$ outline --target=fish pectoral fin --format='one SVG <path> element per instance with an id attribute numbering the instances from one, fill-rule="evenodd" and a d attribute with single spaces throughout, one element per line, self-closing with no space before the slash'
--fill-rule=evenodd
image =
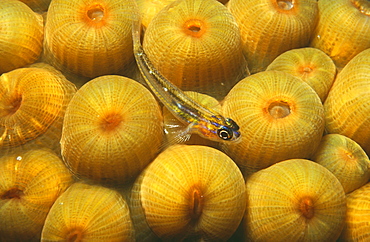
<path id="1" fill-rule="evenodd" d="M 184 143 L 190 139 L 191 135 L 191 134 L 185 131 L 183 132 L 182 132 L 177 135 L 173 138 L 173 141 L 176 143 Z"/>
<path id="2" fill-rule="evenodd" d="M 168 122 L 164 127 L 167 139 L 168 145 L 183 143 L 189 140 L 191 136 L 191 132 L 193 125 L 194 124 L 190 124 L 186 126 L 177 122 L 173 122 L 175 123 Z"/>
<path id="3" fill-rule="evenodd" d="M 191 130 L 193 126 L 193 124 L 189 124 L 189 125 L 182 129 L 177 131 L 176 133 L 173 133 L 172 140 L 176 143 L 184 143 L 190 139 L 191 135 Z"/>

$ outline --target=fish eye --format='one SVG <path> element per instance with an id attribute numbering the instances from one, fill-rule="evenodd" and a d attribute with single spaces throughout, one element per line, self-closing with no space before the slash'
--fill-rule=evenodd
<path id="1" fill-rule="evenodd" d="M 217 132 L 218 135 L 221 139 L 226 140 L 230 140 L 232 138 L 233 134 L 229 129 L 225 128 L 220 128 L 222 129 L 218 129 Z"/>

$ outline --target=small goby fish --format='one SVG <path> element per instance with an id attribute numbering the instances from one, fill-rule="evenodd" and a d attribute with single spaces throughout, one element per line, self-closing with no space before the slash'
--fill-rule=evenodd
<path id="1" fill-rule="evenodd" d="M 241 137 L 239 130 L 239 126 L 232 119 L 223 117 L 223 116 L 214 112 L 198 103 L 185 94 L 182 90 L 177 87 L 164 77 L 153 65 L 146 54 L 141 44 L 140 38 L 141 28 L 141 22 L 139 17 L 133 21 L 132 32 L 134 53 L 136 61 L 141 73 L 144 78 L 146 83 L 151 90 L 169 111 L 179 120 L 183 123 L 187 124 L 186 129 L 179 133 L 175 139 L 180 142 L 184 142 L 189 139 L 192 133 L 196 133 L 205 138 L 216 142 L 231 141 L 239 141 Z"/>

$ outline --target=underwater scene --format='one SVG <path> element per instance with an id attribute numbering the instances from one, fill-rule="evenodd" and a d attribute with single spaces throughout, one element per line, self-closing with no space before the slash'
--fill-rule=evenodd
<path id="1" fill-rule="evenodd" d="M 0 242 L 29 241 L 107 242 L 122 241 L 285 241 L 370 241 L 370 0 L 63 0 L 0 0 Z"/>

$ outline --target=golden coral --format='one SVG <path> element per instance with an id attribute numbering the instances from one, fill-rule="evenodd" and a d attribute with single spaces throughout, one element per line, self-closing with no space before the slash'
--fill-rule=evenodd
<path id="1" fill-rule="evenodd" d="M 4 74 L 0 76 L 0 154 L 5 153 L 16 147 L 44 146 L 52 149 L 58 153 L 60 152 L 59 141 L 61 137 L 62 129 L 62 125 L 66 108 L 70 100 L 76 91 L 76 87 L 71 83 L 61 74 L 54 69 L 30 68 L 20 68 Z"/>
<path id="2" fill-rule="evenodd" d="M 324 104 L 325 112 L 326 130 L 330 133 L 336 133 L 344 135 L 350 138 L 359 144 L 369 156 L 370 152 L 370 118 L 369 114 L 370 110 L 370 49 L 368 49 L 363 51 L 352 59 L 343 69 L 338 75 L 332 87 Z"/>
<path id="3" fill-rule="evenodd" d="M 370 47 L 370 3 L 366 0 L 338 0 L 334 1 L 330 0 L 320 0 L 318 3 L 320 15 L 318 23 L 314 32 L 310 45 L 323 51 L 332 58 L 338 68 L 342 68 L 355 56 L 362 51 Z"/>
<path id="4" fill-rule="evenodd" d="M 75 183 L 66 190 L 55 202 L 46 218 L 41 237 L 41 241 L 45 242 L 58 241 L 107 241 L 111 242 L 128 241 L 134 241 L 134 232 L 130 216 L 130 212 L 126 202 L 119 193 L 111 189 L 105 188 L 101 186 L 96 186 L 80 183 Z"/>
<path id="5" fill-rule="evenodd" d="M 255 173 L 248 178 L 246 182 L 247 204 L 244 221 L 244 226 L 247 239 L 251 241 L 275 241 L 335 241 L 339 236 L 344 224 L 346 212 L 346 201 L 344 192 L 340 183 L 333 174 L 323 167 L 311 161 L 302 159 L 292 159 L 275 164 L 270 167 Z"/>
<path id="6" fill-rule="evenodd" d="M 133 1 L 127 0 L 64 0 L 53 0 L 50 4 L 45 27 L 45 41 L 44 48 L 46 60 L 60 69 L 78 74 L 83 76 L 92 77 L 109 74 L 117 74 L 123 71 L 134 59 L 133 54 L 131 31 L 132 12 L 135 6 Z"/>
<path id="7" fill-rule="evenodd" d="M 234 19 L 225 6 L 215 0 L 204 1 L 200 0 L 178 0 L 162 9 L 153 19 L 146 30 L 144 37 L 143 47 L 149 58 L 153 64 L 165 77 L 183 90 L 190 90 L 207 93 L 211 91 L 211 95 L 217 93 L 221 96 L 225 95 L 236 82 L 245 76 L 247 68 L 245 60 L 242 53 L 240 36 L 238 27 Z"/>
<path id="8" fill-rule="evenodd" d="M 0 241 L 39 241 L 43 225 L 49 210 L 55 201 L 73 182 L 72 175 L 57 155 L 50 151 L 45 149 L 38 149 L 6 156 L 0 158 L 0 237 Z"/>
<path id="9" fill-rule="evenodd" d="M 10 197 L 11 196 L 15 196 L 11 199 L 17 199 L 17 196 L 21 194 L 16 190 L 12 190 L 12 192 L 10 192 L 2 196 L 9 199 Z M 101 17 L 101 9 L 98 8 L 89 12 L 93 14 L 91 16 L 95 14 L 98 18 Z M 10 107 L 11 109 L 17 106 L 18 105 L 14 105 L 14 106 L 12 105 L 17 103 L 15 102 L 11 105 L 5 104 L 5 106 L 8 108 Z M 370 220 L 363 214 L 359 215 L 361 216 L 360 219 L 363 218 L 367 221 Z M 134 202 L 137 206 L 141 206 L 141 203 L 139 198 L 136 202 Z M 72 234 L 72 238 L 70 239 L 76 239 L 78 238 L 78 234 Z M 217 57 L 216 60 L 216 62 L 220 62 L 222 61 L 222 57 Z M 277 3 L 284 4 L 284 2 L 289 4 L 289 1 L 277 1 L 279 2 Z M 137 189 L 135 195 L 141 194 L 140 189 Z M 119 58 L 117 58 L 112 62 L 109 64 L 114 65 L 116 60 L 119 60 Z M 0 6 L 1 4 L 0 9 L 6 1 L 2 0 Z M 57 139 L 52 138 L 53 142 L 51 143 L 58 142 Z M 105 60 L 104 58 L 100 58 L 100 59 L 97 58 L 96 60 L 98 61 Z M 0 149 L 0 156 L 3 155 L 3 151 L 4 150 Z M 5 60 L 0 66 L 3 65 L 9 61 L 7 60 Z M 140 215 L 135 213 L 135 214 L 132 215 L 138 217 Z M 1 235 L 0 236 L 0 240 L 5 240 L 5 238 L 2 238 Z M 141 222 L 146 223 L 146 221 L 144 218 Z M 4 106 L 4 104 L 0 104 L 1 106 L 0 110 Z M 1 177 L 3 169 L 0 169 L 1 170 L 0 175 Z M 2 184 L 4 180 L 0 180 L 0 184 Z M 60 119 L 57 120 L 59 120 L 58 123 L 59 124 L 61 125 Z M 91 60 L 92 58 L 88 57 L 90 58 L 85 58 Z M 238 112 L 236 108 L 234 112 Z M 219 192 L 221 193 L 224 191 L 220 190 Z M 49 129 L 49 132 L 52 132 L 51 129 Z M 142 232 L 140 231 L 136 231 L 137 233 Z M 30 239 L 31 235 L 30 237 L 25 238 L 27 239 Z M 1 110 L 0 113 L 4 111 L 5 110 Z M 138 241 L 142 241 L 143 240 L 138 239 Z M 0 33 L 1 31 L 1 25 L 0 27 Z M 74 31 L 77 31 L 77 29 L 74 29 Z M 33 93 L 35 92 L 31 91 L 29 92 Z M 60 130 L 59 132 L 59 138 L 60 136 Z M 141 219 L 146 217 L 144 216 L 143 218 L 142 216 Z M 360 224 L 362 223 L 359 223 L 355 222 L 355 223 Z M 1 51 L 2 47 L 1 49 L 0 47 L 0 53 Z M 1 84 L 3 82 L 0 82 L 0 86 Z M 6 112 L 9 113 L 9 111 L 5 111 Z M 0 233 L 1 234 L 3 234 L 1 231 Z M 193 238 L 196 237 L 198 236 L 194 236 Z M 71 2 L 73 1 L 69 1 L 69 3 Z M 266 27 L 266 31 L 268 31 L 267 29 Z M 50 109 L 46 109 L 44 110 L 48 110 Z M 149 147 L 147 147 L 148 149 L 149 151 Z M 358 206 L 356 205 L 356 207 L 360 207 Z M 17 217 L 18 219 L 21 217 Z M 55 137 L 58 136 L 57 134 Z M 193 29 L 196 30 L 196 29 L 197 28 Z M 55 64 L 54 61 L 53 64 Z M 3 96 L 3 95 L 0 96 L 0 97 Z M 80 61 L 75 61 L 78 62 Z M 278 113 L 280 112 L 275 112 Z M 62 126 L 57 126 L 60 127 Z M 34 142 L 37 143 L 39 142 Z M 0 221 L 1 223 L 1 218 Z M 81 0 L 80 2 L 82 2 Z M 0 21 L 1 23 L 1 19 Z M 3 35 L 2 37 L 4 37 Z M 99 69 L 98 67 L 97 69 Z M 0 93 L 2 94 L 4 93 Z M 102 96 L 104 96 L 103 94 Z M 366 123 L 365 125 L 367 125 Z M 359 132 L 361 132 L 360 130 Z M 139 183 L 141 183 L 140 181 Z M 357 231 L 356 233 L 358 233 Z M 153 238 L 152 236 L 151 238 Z M 62 20 L 63 22 L 63 19 Z M 280 110 L 281 112 L 281 109 Z M 63 112 L 64 114 L 64 111 Z M 149 229 L 150 231 L 150 228 Z"/>
<path id="10" fill-rule="evenodd" d="M 136 241 L 147 242 L 152 242 L 161 241 L 159 238 L 152 230 L 149 226 L 147 221 L 145 212 L 142 206 L 141 199 L 141 184 L 145 175 L 146 170 L 145 168 L 140 175 L 135 181 L 130 192 L 129 203 L 131 214 L 132 221 L 134 226 L 135 233 L 135 237 Z"/>
<path id="11" fill-rule="evenodd" d="M 80 88 L 72 99 L 66 111 L 61 141 L 62 155 L 65 161 L 75 174 L 89 178 L 97 182 L 108 184 L 120 184 L 134 179 L 147 164 L 152 160 L 159 150 L 163 137 L 162 116 L 159 106 L 150 91 L 134 80 L 122 76 L 106 75 L 90 81 Z"/>
<path id="12" fill-rule="evenodd" d="M 224 116 L 232 118 L 240 127 L 240 131 L 242 135 L 242 140 L 238 143 L 223 143 L 223 150 L 240 166 L 248 172 L 252 172 L 269 166 L 280 161 L 293 158 L 310 158 L 316 150 L 322 137 L 324 129 L 324 111 L 323 106 L 316 92 L 306 83 L 298 78 L 286 73 L 278 71 L 264 71 L 248 77 L 239 82 L 229 93 L 226 97 L 222 107 Z"/>
<path id="13" fill-rule="evenodd" d="M 35 13 L 26 5 L 20 1 L 10 0 L 2 0 L 0 6 L 0 74 L 25 66 L 34 62 L 38 59 L 42 51 L 43 35 L 43 20 L 41 16 Z"/>
<path id="14" fill-rule="evenodd" d="M 240 29 L 243 48 L 251 73 L 254 73 L 265 70 L 268 65 L 279 55 L 288 50 L 301 47 L 306 47 L 309 43 L 310 39 L 318 18 L 318 8 L 316 0 L 230 0 L 228 3 L 228 8 L 235 17 Z"/>
<path id="15" fill-rule="evenodd" d="M 169 4 L 175 1 L 176 0 L 136 0 L 138 6 L 142 21 L 143 28 L 147 28 L 147 27 L 157 13 Z"/>
<path id="16" fill-rule="evenodd" d="M 244 180 L 240 171 L 233 161 L 223 153 L 213 148 L 194 145 L 174 145 L 164 151 L 147 167 L 137 180 L 133 190 L 134 197 L 139 198 L 147 223 L 154 233 L 163 240 L 181 241 L 185 239 L 200 239 L 214 241 L 228 239 L 236 230 L 242 218 L 245 207 L 245 189 Z"/>
<path id="17" fill-rule="evenodd" d="M 347 195 L 347 211 L 345 223 L 345 226 L 340 237 L 339 241 L 349 241 L 353 242 L 358 241 L 368 241 L 370 238 L 370 223 L 369 225 L 370 217 L 370 199 L 369 201 L 370 193 L 370 183 L 367 184 Z"/>
<path id="18" fill-rule="evenodd" d="M 354 141 L 349 138 L 339 134 L 329 134 L 324 136 L 317 151 L 312 159 L 321 165 L 325 167 L 334 174 L 341 183 L 345 192 L 348 193 L 362 186 L 368 182 L 370 178 L 370 161 L 368 157 L 361 147 Z"/>
<path id="19" fill-rule="evenodd" d="M 300 78 L 312 87 L 316 92 L 320 98 L 322 102 L 324 102 L 331 87 L 334 81 L 336 74 L 336 67 L 334 63 L 329 56 L 328 56 L 322 51 L 318 49 L 314 48 L 302 48 L 300 49 L 295 49 L 287 51 L 280 55 L 268 66 L 266 70 L 273 70 L 282 71 L 293 75 Z"/>

